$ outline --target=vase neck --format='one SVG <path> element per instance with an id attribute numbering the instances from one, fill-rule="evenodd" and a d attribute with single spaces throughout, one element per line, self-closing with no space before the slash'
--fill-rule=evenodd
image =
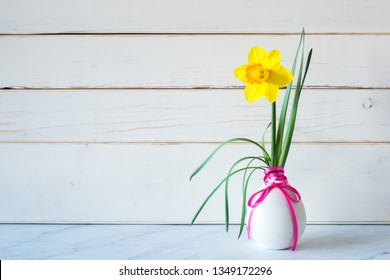
<path id="1" fill-rule="evenodd" d="M 264 183 L 266 186 L 270 186 L 274 184 L 288 184 L 288 182 L 287 178 L 284 174 L 284 168 L 282 167 L 277 166 L 273 167 L 270 167 L 264 170 L 264 174 L 265 174 L 263 179 Z"/>

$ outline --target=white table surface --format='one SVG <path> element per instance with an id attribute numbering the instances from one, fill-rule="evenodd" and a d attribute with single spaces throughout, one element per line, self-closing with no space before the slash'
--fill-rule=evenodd
<path id="1" fill-rule="evenodd" d="M 147 260 L 152 259 L 177 259 L 181 260 L 192 259 L 200 260 L 227 259 L 235 260 L 244 259 L 261 259 L 276 260 L 299 259 L 307 260 L 346 259 L 354 260 L 369 259 L 390 260 L 390 225 L 308 225 L 299 243 L 296 251 L 286 250 L 267 250 L 258 248 L 254 242 L 247 239 L 245 234 L 237 241 L 238 226 L 231 226 L 229 233 L 225 232 L 223 225 L 197 225 L 190 227 L 186 225 L 36 225 L 19 225 L 1 224 L 0 229 L 0 260 L 20 259 L 24 260 L 65 259 L 81 260 L 112 259 L 118 260 L 129 259 Z"/>

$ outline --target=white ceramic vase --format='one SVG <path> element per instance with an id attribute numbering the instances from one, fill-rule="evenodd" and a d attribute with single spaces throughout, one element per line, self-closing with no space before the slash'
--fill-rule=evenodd
<path id="1" fill-rule="evenodd" d="M 274 188 L 269 192 L 267 196 L 254 210 L 251 220 L 251 235 L 257 244 L 263 248 L 272 249 L 286 249 L 292 247 L 293 235 L 293 224 L 290 212 L 282 192 L 278 188 Z M 297 203 L 292 203 L 296 216 L 298 228 L 298 240 L 304 232 L 306 225 L 306 212 L 302 200 Z M 248 212 L 252 211 L 252 208 L 248 207 Z"/>

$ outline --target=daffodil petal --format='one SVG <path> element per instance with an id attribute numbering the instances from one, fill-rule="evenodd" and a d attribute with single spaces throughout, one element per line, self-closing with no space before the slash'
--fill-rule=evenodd
<path id="1" fill-rule="evenodd" d="M 245 88 L 245 92 L 244 90 L 246 100 L 249 102 L 254 102 L 261 98 L 265 93 L 265 83 L 263 84 L 248 84 Z"/>
<path id="2" fill-rule="evenodd" d="M 281 68 L 277 71 L 271 71 L 270 73 L 269 80 L 268 78 L 267 82 L 278 86 L 283 86 L 287 85 L 293 80 L 293 76 L 289 70 L 282 66 L 279 67 Z"/>
<path id="3" fill-rule="evenodd" d="M 267 53 L 266 52 L 264 49 L 258 46 L 255 46 L 250 49 L 248 56 L 248 62 L 249 64 L 253 64 L 258 63 L 263 64 L 263 62 L 265 58 Z"/>
<path id="4" fill-rule="evenodd" d="M 248 82 L 248 81 L 246 77 L 246 69 L 248 65 L 243 65 L 238 67 L 234 70 L 234 74 L 238 79 L 247 84 Z"/>
<path id="5" fill-rule="evenodd" d="M 264 88 L 266 99 L 271 103 L 275 102 L 278 96 L 279 88 L 277 85 L 272 84 L 268 83 L 264 83 Z"/>
<path id="6" fill-rule="evenodd" d="M 267 53 L 264 59 L 264 67 L 270 70 L 278 71 L 281 66 L 280 63 L 280 52 L 277 50 L 271 50 L 271 51 Z"/>

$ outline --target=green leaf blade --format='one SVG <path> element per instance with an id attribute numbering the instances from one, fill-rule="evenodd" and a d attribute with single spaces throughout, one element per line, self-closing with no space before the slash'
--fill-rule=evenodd
<path id="1" fill-rule="evenodd" d="M 250 139 L 244 138 L 234 138 L 229 140 L 228 140 L 220 144 L 206 159 L 191 175 L 190 177 L 190 181 L 191 181 L 193 177 L 199 173 L 207 164 L 221 148 L 230 143 L 234 142 L 238 142 L 238 141 L 251 143 L 258 147 L 269 157 L 268 153 L 267 152 L 261 145 L 254 141 Z"/>

